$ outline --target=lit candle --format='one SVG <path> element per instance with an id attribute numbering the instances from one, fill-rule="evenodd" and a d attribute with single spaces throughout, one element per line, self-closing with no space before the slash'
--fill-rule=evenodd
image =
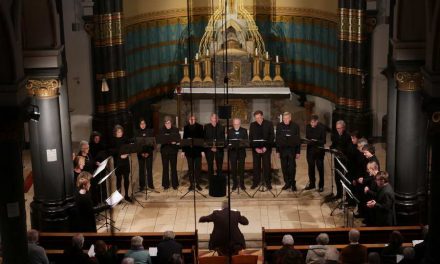
<path id="1" fill-rule="evenodd" d="M 200 54 L 196 53 L 195 59 L 198 60 L 199 55 Z"/>
<path id="2" fill-rule="evenodd" d="M 258 56 L 258 48 L 255 48 L 255 55 Z"/>
<path id="3" fill-rule="evenodd" d="M 279 121 L 281 124 L 282 120 L 282 114 L 280 114 L 279 117 Z"/>
<path id="4" fill-rule="evenodd" d="M 208 58 L 209 54 L 209 49 L 206 49 L 206 55 Z"/>
<path id="5" fill-rule="evenodd" d="M 266 53 L 266 59 L 269 59 L 269 54 L 267 50 Z"/>
<path id="6" fill-rule="evenodd" d="M 279 57 L 280 56 L 276 55 L 276 63 L 279 63 Z"/>
<path id="7" fill-rule="evenodd" d="M 188 64 L 188 59 L 189 58 L 185 57 L 185 65 Z"/>

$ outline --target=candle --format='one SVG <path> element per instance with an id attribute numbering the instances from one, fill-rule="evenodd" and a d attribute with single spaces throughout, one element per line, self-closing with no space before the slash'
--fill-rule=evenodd
<path id="1" fill-rule="evenodd" d="M 279 57 L 280 56 L 276 55 L 276 63 L 279 63 Z"/>
<path id="2" fill-rule="evenodd" d="M 255 48 L 255 56 L 258 56 L 258 48 Z"/>
<path id="3" fill-rule="evenodd" d="M 176 121 L 175 124 L 176 122 L 176 127 L 178 127 L 178 116 L 176 116 Z"/>
<path id="4" fill-rule="evenodd" d="M 189 58 L 185 57 L 185 65 L 188 64 L 188 59 Z"/>
<path id="5" fill-rule="evenodd" d="M 209 54 L 209 49 L 206 49 L 206 55 L 208 58 Z"/>
<path id="6" fill-rule="evenodd" d="M 279 117 L 279 121 L 281 124 L 282 120 L 282 114 L 280 114 Z"/>
<path id="7" fill-rule="evenodd" d="M 269 54 L 267 50 L 266 53 L 266 59 L 269 59 Z"/>
<path id="8" fill-rule="evenodd" d="M 196 53 L 195 59 L 198 60 L 199 54 L 200 53 Z"/>

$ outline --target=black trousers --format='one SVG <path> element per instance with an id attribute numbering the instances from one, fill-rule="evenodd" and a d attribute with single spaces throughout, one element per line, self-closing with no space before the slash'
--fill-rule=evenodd
<path id="1" fill-rule="evenodd" d="M 242 186 L 244 185 L 244 177 L 245 159 L 245 155 L 242 153 L 234 151 L 230 151 L 229 154 L 230 163 L 232 176 L 233 185 L 236 186 L 239 184 Z"/>
<path id="2" fill-rule="evenodd" d="M 201 169 L 201 156 L 199 155 L 194 156 L 190 155 L 185 155 L 186 159 L 187 159 L 188 169 L 188 174 L 191 186 L 194 186 L 194 182 L 195 180 L 195 184 L 199 184 Z"/>
<path id="3" fill-rule="evenodd" d="M 125 165 L 118 167 L 117 168 L 115 172 L 117 180 L 116 182 L 117 190 L 122 194 L 121 190 L 122 178 L 124 179 L 124 184 L 125 196 L 128 196 L 129 194 L 129 187 L 130 181 L 129 177 L 130 173 L 130 167 Z"/>
<path id="4" fill-rule="evenodd" d="M 316 181 L 315 174 L 315 164 L 318 171 L 319 177 L 319 188 L 323 188 L 324 186 L 324 156 L 322 155 L 317 155 L 308 151 L 306 157 L 308 165 L 308 169 L 309 183 L 311 186 L 315 186 Z"/>
<path id="5" fill-rule="evenodd" d="M 142 189 L 146 186 L 146 184 L 145 180 L 147 179 L 147 183 L 148 187 L 154 189 L 153 174 L 152 170 L 153 164 L 153 155 L 152 153 L 146 158 L 142 157 L 144 156 L 138 155 L 139 173 L 139 188 Z"/>
<path id="6" fill-rule="evenodd" d="M 262 154 L 257 153 L 254 149 L 252 152 L 253 158 L 253 185 L 255 186 L 260 184 L 261 176 L 261 171 L 263 171 L 263 174 L 264 180 L 267 186 L 271 186 L 271 151 L 269 151 L 269 150 Z"/>
<path id="7" fill-rule="evenodd" d="M 217 150 L 218 151 L 214 152 L 209 149 L 206 150 L 205 153 L 206 158 L 208 166 L 208 175 L 210 176 L 214 175 L 214 169 L 213 162 L 215 158 L 217 170 L 216 171 L 218 176 L 221 176 L 222 174 L 222 169 L 224 157 L 224 151 L 222 148 L 221 150 L 217 148 Z"/>
<path id="8" fill-rule="evenodd" d="M 296 179 L 295 181 L 296 173 L 296 153 L 295 153 L 291 151 L 286 151 L 286 150 L 280 152 L 280 158 L 282 171 L 285 184 L 289 186 L 296 186 Z"/>
<path id="9" fill-rule="evenodd" d="M 165 189 L 170 187 L 170 173 L 169 171 L 171 167 L 171 183 L 173 188 L 177 188 L 179 184 L 178 182 L 177 173 L 177 153 L 161 153 L 162 159 L 163 172 L 162 175 L 162 185 Z"/>

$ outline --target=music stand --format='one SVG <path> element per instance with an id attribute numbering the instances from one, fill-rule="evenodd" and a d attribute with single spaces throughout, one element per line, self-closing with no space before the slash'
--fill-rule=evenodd
<path id="1" fill-rule="evenodd" d="M 236 151 L 237 155 L 238 155 L 239 150 L 243 148 L 245 149 L 249 147 L 249 140 L 247 139 L 229 139 L 229 143 L 227 147 L 228 147 L 228 152 L 232 149 L 232 150 Z M 250 198 L 253 197 L 245 190 L 241 190 Z M 242 188 L 237 188 L 237 194 L 240 194 L 240 189 Z M 230 153 L 228 153 L 228 157 L 229 160 L 230 158 Z M 244 180 L 244 170 L 243 172 L 243 182 Z M 238 159 L 237 157 L 237 161 L 238 163 Z M 236 164 L 233 165 L 236 166 Z M 230 191 L 233 192 L 235 191 Z"/>
<path id="2" fill-rule="evenodd" d="M 131 189 L 131 193 L 130 198 L 134 201 L 136 201 L 143 209 L 144 207 L 139 200 L 138 201 L 134 195 L 133 176 L 132 164 L 132 160 L 130 156 L 132 153 L 136 153 L 140 152 L 139 145 L 137 144 L 132 143 L 130 144 L 126 144 L 122 145 L 119 151 L 120 156 L 121 155 L 128 154 L 128 156 L 130 163 L 130 173 Z"/>
<path id="3" fill-rule="evenodd" d="M 343 180 L 340 180 L 341 183 L 343 188 L 343 201 L 346 201 L 343 203 L 343 207 L 344 217 L 345 227 L 349 227 L 349 222 L 348 209 L 347 194 L 352 199 L 358 204 L 361 202 L 355 197 L 355 196 L 350 189 L 344 182 Z M 353 217 L 352 220 L 351 226 L 353 226 Z M 345 180 L 348 180 L 345 178 L 344 176 Z M 353 210 L 352 211 L 353 213 Z"/>
<path id="4" fill-rule="evenodd" d="M 344 189 L 343 191 L 343 197 L 342 195 L 341 199 L 337 205 L 332 210 L 330 215 L 333 216 L 334 211 L 338 208 L 344 209 L 345 207 L 345 202 Z M 348 185 L 346 186 L 351 186 L 352 184 L 345 176 L 346 172 L 344 173 L 335 168 L 335 172 L 338 173 L 341 178 L 340 182 L 344 182 Z"/>
<path id="5" fill-rule="evenodd" d="M 181 139 L 180 141 L 180 145 L 183 149 L 185 147 L 190 149 L 190 155 L 194 158 L 194 148 L 201 148 L 205 147 L 205 144 L 204 139 L 200 138 L 187 138 L 185 139 Z M 195 176 L 195 170 L 194 159 L 191 159 L 193 160 L 192 164 L 188 164 L 193 167 L 192 168 L 192 174 L 189 176 L 192 177 L 192 182 L 194 186 L 193 191 L 201 195 L 202 197 L 207 198 L 205 195 L 196 189 Z M 191 192 L 189 188 L 186 193 L 181 196 L 180 199 L 183 199 L 187 194 Z"/>
<path id="6" fill-rule="evenodd" d="M 136 143 L 140 149 L 140 153 L 144 153 L 148 152 L 152 149 L 154 149 L 155 144 L 156 146 L 156 141 L 155 137 L 136 137 L 135 140 Z M 143 169 L 145 177 L 146 177 L 146 187 L 145 192 L 146 198 L 144 199 L 148 200 L 148 194 L 149 192 L 160 193 L 160 192 L 154 189 L 151 189 L 147 186 L 149 186 L 148 178 L 146 168 L 146 158 L 144 158 L 145 160 Z M 143 191 L 139 191 L 135 193 L 142 192 Z M 152 174 L 151 177 L 152 179 Z"/>
<path id="7" fill-rule="evenodd" d="M 263 139 L 252 140 L 252 148 L 262 148 L 267 146 L 267 141 Z M 252 197 L 253 199 L 258 191 L 265 192 L 266 192 L 265 186 L 264 183 L 265 178 L 263 174 L 262 176 L 264 177 L 260 177 L 260 182 L 259 186 L 253 194 Z M 275 199 L 276 195 L 269 189 L 267 189 L 273 196 Z M 263 154 L 257 153 L 257 155 L 261 155 Z M 271 170 L 271 168 L 268 169 Z M 254 160 L 253 162 L 255 162 Z M 260 167 L 259 169 L 261 169 Z M 270 171 L 269 173 L 271 173 Z"/>
<path id="8" fill-rule="evenodd" d="M 161 134 L 157 135 L 156 139 L 158 144 L 172 144 L 172 142 L 175 142 L 177 144 L 181 141 L 180 136 L 180 134 L 173 133 L 164 133 L 166 134 Z"/>
<path id="9" fill-rule="evenodd" d="M 98 229 L 98 230 L 104 227 L 115 229 L 119 231 L 121 230 L 119 229 L 112 224 L 112 222 L 115 223 L 115 221 L 107 217 L 107 208 L 104 213 L 105 213 L 104 218 L 105 216 L 105 223 L 101 225 Z M 115 172 L 116 168 L 113 169 L 113 170 L 101 179 L 98 183 L 99 186 L 100 184 L 101 192 L 101 203 L 103 200 L 103 193 L 102 189 L 103 187 L 102 183 L 104 182 Z M 110 221 L 110 222 L 108 221 L 109 219 Z"/>
<path id="10" fill-rule="evenodd" d="M 289 147 L 293 148 L 300 144 L 302 142 L 301 141 L 298 135 L 292 135 L 290 134 L 290 130 L 288 130 L 286 131 L 278 137 L 276 139 L 276 144 L 281 148 L 285 147 Z M 276 194 L 276 198 L 277 197 L 283 192 L 283 189 L 281 189 L 279 193 Z M 294 159 L 296 158 L 295 156 Z"/>

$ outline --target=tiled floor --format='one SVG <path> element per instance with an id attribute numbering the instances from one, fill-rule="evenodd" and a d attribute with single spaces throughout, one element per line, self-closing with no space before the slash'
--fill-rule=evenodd
<path id="1" fill-rule="evenodd" d="M 243 192 L 231 194 L 231 207 L 238 210 L 249 219 L 250 225 L 240 227 L 248 241 L 261 240 L 261 228 L 307 228 L 344 226 L 343 212 L 337 208 L 333 216 L 329 214 L 336 204 L 323 202 L 323 198 L 331 192 L 332 188 L 330 178 L 330 157 L 325 157 L 325 187 L 323 193 L 303 190 L 308 181 L 307 170 L 307 164 L 305 158 L 305 149 L 297 163 L 297 192 L 284 191 L 275 199 L 270 192 L 257 192 L 254 198 L 250 198 Z M 160 193 L 149 193 L 147 200 L 144 192 L 135 194 L 138 201 L 132 204 L 122 203 L 116 206 L 111 213 L 111 217 L 115 222 L 115 226 L 123 232 L 159 232 L 167 230 L 182 231 L 191 231 L 197 227 L 201 241 L 206 241 L 213 227 L 211 223 L 195 223 L 195 219 L 207 214 L 220 207 L 221 203 L 225 198 L 218 198 L 210 197 L 206 188 L 201 192 L 209 198 L 204 198 L 196 193 L 195 200 L 192 192 L 181 199 L 182 195 L 187 191 L 187 181 L 184 176 L 186 169 L 186 160 L 179 156 L 178 163 L 178 172 L 181 182 L 185 185 L 176 190 L 164 191 L 161 187 L 161 169 L 160 153 L 154 155 L 154 181 L 156 188 Z M 274 193 L 278 194 L 281 190 L 283 183 L 281 172 L 274 176 Z M 384 152 L 382 144 L 376 144 L 378 158 L 384 164 Z M 137 190 L 137 160 L 133 155 L 134 187 Z M 30 169 L 29 153 L 25 154 L 24 176 L 28 174 Z M 29 204 L 33 196 L 33 187 L 26 195 L 29 227 Z M 272 160 L 274 169 L 281 167 L 279 161 L 274 153 Z M 251 177 L 249 174 L 246 178 L 246 185 L 250 187 Z M 102 228 L 98 232 L 107 232 L 107 228 Z M 247 161 L 251 160 L 251 155 L 247 155 Z M 248 187 L 249 194 L 255 194 Z M 104 222 L 100 220 L 98 227 Z M 359 226 L 359 221 L 354 223 Z M 114 190 L 114 178 L 112 184 Z"/>

